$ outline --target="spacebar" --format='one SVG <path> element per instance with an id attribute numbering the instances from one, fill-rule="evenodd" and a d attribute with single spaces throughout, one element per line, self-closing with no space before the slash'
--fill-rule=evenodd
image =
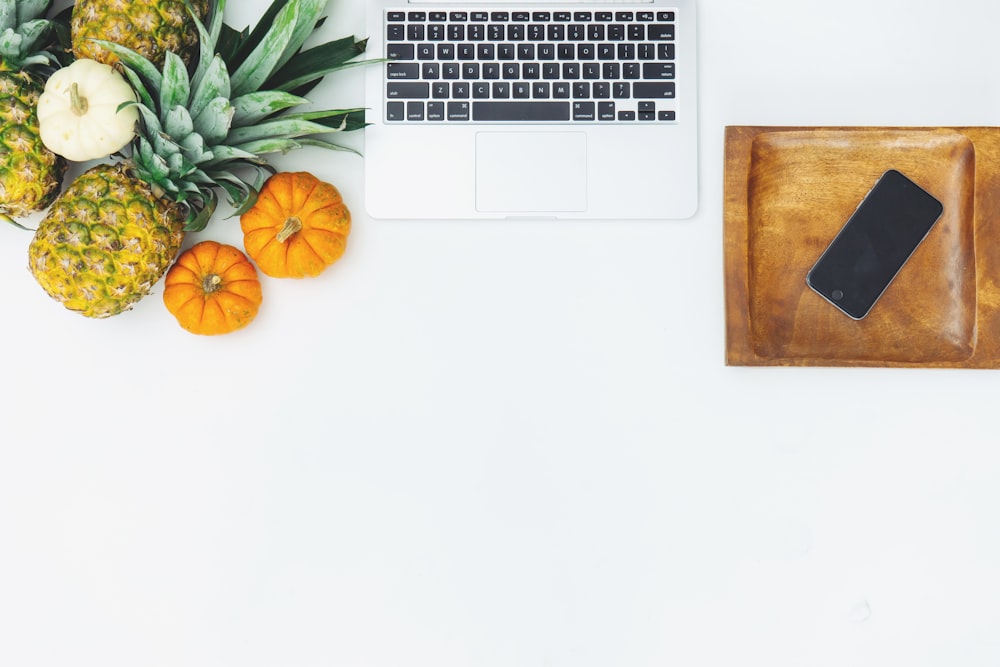
<path id="1" fill-rule="evenodd" d="M 570 102 L 547 102 L 543 101 L 531 102 L 508 102 L 474 101 L 472 107 L 473 120 L 480 121 L 566 121 L 570 119 Z"/>

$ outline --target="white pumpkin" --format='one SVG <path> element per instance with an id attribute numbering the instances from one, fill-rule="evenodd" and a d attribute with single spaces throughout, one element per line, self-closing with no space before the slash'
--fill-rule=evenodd
<path id="1" fill-rule="evenodd" d="M 80 162 L 107 157 L 127 145 L 135 135 L 135 125 L 138 119 L 138 112 L 134 105 L 118 111 L 122 103 L 136 100 L 135 94 L 125 78 L 110 66 L 90 59 L 80 59 L 52 74 L 39 98 L 37 111 L 41 139 L 48 149 L 72 161 Z"/>

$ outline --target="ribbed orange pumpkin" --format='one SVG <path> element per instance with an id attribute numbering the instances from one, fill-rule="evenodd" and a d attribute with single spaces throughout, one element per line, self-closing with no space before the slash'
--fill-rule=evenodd
<path id="1" fill-rule="evenodd" d="M 271 176 L 263 186 L 253 207 L 241 216 L 245 250 L 264 274 L 277 278 L 316 276 L 343 255 L 351 226 L 351 216 L 336 187 L 307 172 L 280 172 Z"/>
<path id="2" fill-rule="evenodd" d="M 164 303 L 183 328 L 195 334 L 212 335 L 228 333 L 244 327 L 255 318 L 262 300 L 261 286 L 255 268 L 239 249 L 212 241 L 204 241 L 192 247 L 181 255 L 165 276 Z"/>

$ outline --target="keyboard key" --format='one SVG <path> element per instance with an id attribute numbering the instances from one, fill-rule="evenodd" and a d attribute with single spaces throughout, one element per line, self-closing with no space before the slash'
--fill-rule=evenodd
<path id="1" fill-rule="evenodd" d="M 578 121 L 591 121 L 596 120 L 596 106 L 594 102 L 573 102 L 573 120 Z"/>
<path id="2" fill-rule="evenodd" d="M 388 102 L 386 105 L 386 118 L 388 122 L 403 121 L 405 118 L 405 104 L 402 102 Z"/>
<path id="3" fill-rule="evenodd" d="M 424 120 L 424 106 L 423 102 L 417 101 L 412 101 L 407 103 L 406 108 L 406 118 L 410 121 L 420 121 Z"/>
<path id="4" fill-rule="evenodd" d="M 474 101 L 472 115 L 474 120 L 481 121 L 519 121 L 526 122 L 559 121 L 570 121 L 570 103 L 559 101 L 515 102 Z"/>
<path id="5" fill-rule="evenodd" d="M 425 82 L 394 82 L 387 83 L 387 97 L 391 99 L 421 99 L 428 98 L 430 94 L 429 84 Z"/>
<path id="6" fill-rule="evenodd" d="M 451 121 L 466 121 L 470 120 L 470 106 L 468 102 L 449 102 L 447 105 L 447 118 Z"/>
<path id="7" fill-rule="evenodd" d="M 420 79 L 420 65 L 416 63 L 405 63 L 391 62 L 386 64 L 386 70 L 387 78 L 392 79 Z"/>
<path id="8" fill-rule="evenodd" d="M 674 63 L 642 63 L 642 79 L 675 79 L 675 74 Z"/>
<path id="9" fill-rule="evenodd" d="M 673 99 L 675 96 L 675 84 L 672 82 L 637 82 L 632 85 L 633 91 L 633 96 L 637 99 Z"/>
<path id="10" fill-rule="evenodd" d="M 649 26 L 647 36 L 650 41 L 670 41 L 674 40 L 674 24 L 653 24 Z"/>
<path id="11" fill-rule="evenodd" d="M 597 106 L 598 107 L 597 116 L 599 121 L 612 121 L 616 119 L 616 106 L 614 102 L 599 102 Z"/>

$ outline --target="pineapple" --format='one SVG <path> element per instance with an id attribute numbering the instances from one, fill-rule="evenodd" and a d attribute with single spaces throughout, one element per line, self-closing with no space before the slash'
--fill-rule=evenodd
<path id="1" fill-rule="evenodd" d="M 46 292 L 68 308 L 89 317 L 108 317 L 129 309 L 152 289 L 178 253 L 185 231 L 203 230 L 216 208 L 220 189 L 238 214 L 252 206 L 260 186 L 274 170 L 262 156 L 308 145 L 343 150 L 326 139 L 326 133 L 360 128 L 364 125 L 363 109 L 292 112 L 307 101 L 302 95 L 331 71 L 349 66 L 366 44 L 347 37 L 304 50 L 300 47 L 318 25 L 327 0 L 276 0 L 259 23 L 267 28 L 239 34 L 221 22 L 225 1 L 221 0 L 208 28 L 196 20 L 201 46 L 198 65 L 191 77 L 179 56 L 168 51 L 161 71 L 141 55 L 117 44 L 100 42 L 120 58 L 137 93 L 141 121 L 128 159 L 118 164 L 93 167 L 67 188 L 40 224 L 29 249 L 29 268 Z"/>
<path id="2" fill-rule="evenodd" d="M 48 150 L 41 141 L 36 106 L 44 87 L 44 80 L 58 65 L 56 22 L 44 18 L 51 4 L 51 0 L 0 0 L 0 218 L 9 221 L 43 209 L 58 195 L 67 166 L 66 161 Z"/>
<path id="3" fill-rule="evenodd" d="M 118 60 L 111 52 L 97 44 L 93 40 L 103 40 L 126 46 L 144 56 L 158 66 L 162 66 L 164 53 L 171 51 L 181 55 L 186 63 L 196 51 L 198 31 L 185 6 L 187 0 L 77 0 L 72 10 L 71 29 L 73 52 L 77 58 L 89 58 L 112 65 Z M 200 20 L 205 20 L 210 10 L 209 0 L 189 0 Z"/>

